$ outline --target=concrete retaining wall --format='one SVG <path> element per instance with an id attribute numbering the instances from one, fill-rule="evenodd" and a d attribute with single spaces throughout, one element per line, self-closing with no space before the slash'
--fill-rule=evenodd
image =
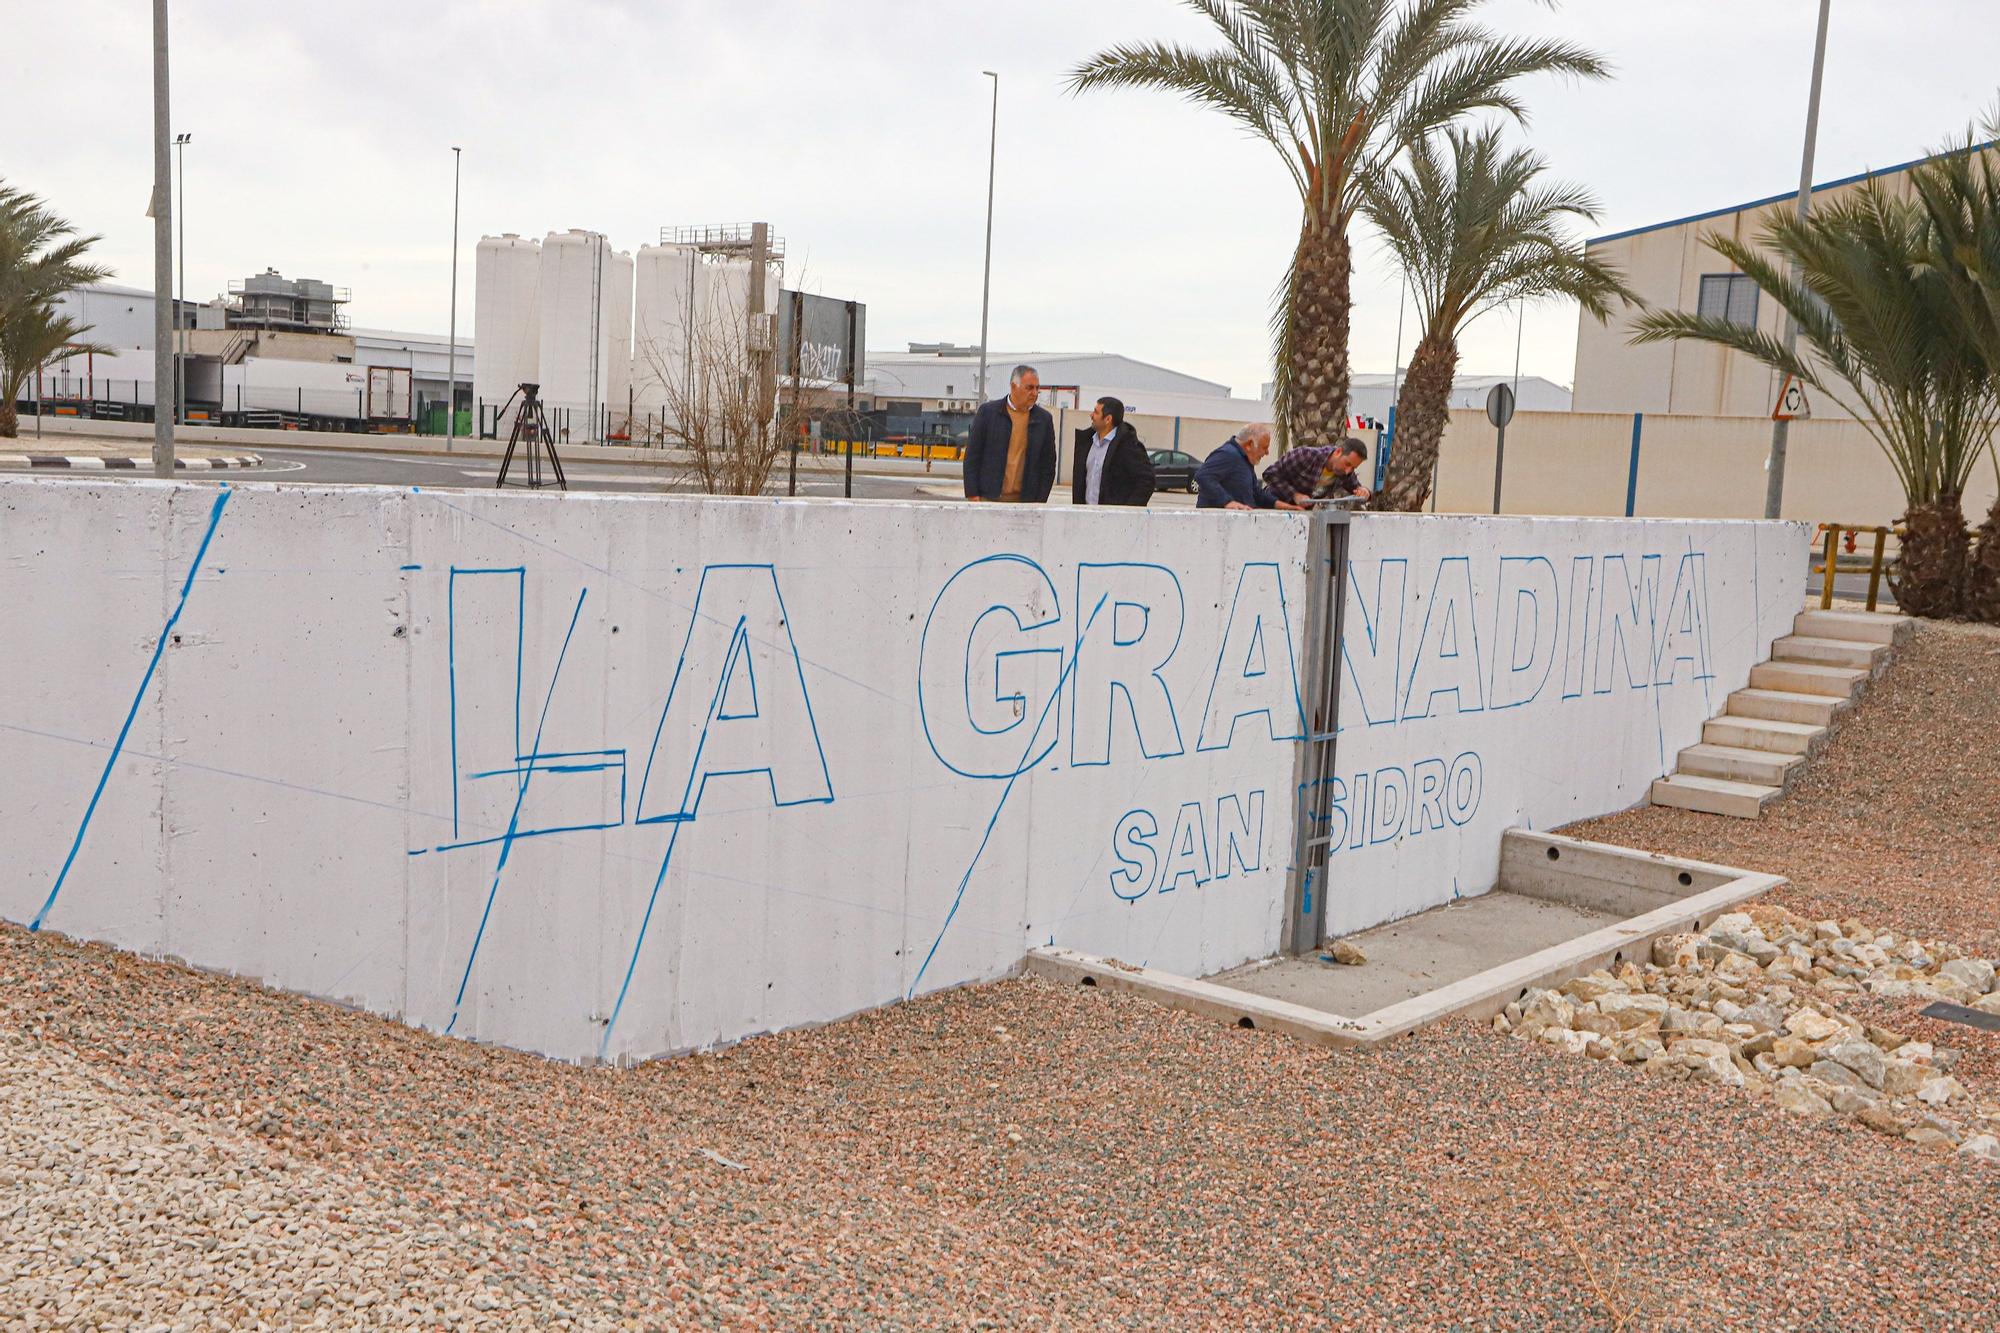
<path id="1" fill-rule="evenodd" d="M 1017 968 L 1029 944 L 1047 942 L 1200 974 L 1269 952 L 1278 940 L 1289 857 L 1304 517 L 1221 523 L 1212 514 L 413 491 L 0 481 L 0 583 L 11 625 L 0 641 L 1 916 L 235 972 L 465 1035 L 570 1058 L 643 1057 L 817 1020 Z"/>
<path id="2" fill-rule="evenodd" d="M 11 616 L 0 646 L 0 916 L 234 972 L 456 1033 L 573 1059 L 635 1059 L 804 1023 L 1013 970 L 1039 944 L 1201 976 L 1278 948 L 1293 840 L 1308 518 L 1301 516 L 403 490 L 0 480 L 0 590 Z M 1500 832 L 1630 805 L 1780 630 L 1801 598 L 1802 534 L 1774 525 L 1362 517 L 1354 529 L 1342 815 L 1366 834 L 1336 857 L 1329 901 L 1336 930 L 1364 925 L 1493 883 Z"/>
<path id="3" fill-rule="evenodd" d="M 1501 833 L 1510 827 L 1540 830 L 1640 803 L 1685 747 L 1790 627 L 1803 602 L 1809 526 L 1799 523 L 1385 516 L 1357 521 L 1351 530 L 1333 829 L 1341 850 L 1330 860 L 1327 929 L 1336 935 L 1486 890 L 1498 879 Z"/>

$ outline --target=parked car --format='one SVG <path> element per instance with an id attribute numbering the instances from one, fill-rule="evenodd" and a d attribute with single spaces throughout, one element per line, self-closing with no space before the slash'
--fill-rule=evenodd
<path id="1" fill-rule="evenodd" d="M 1155 472 L 1155 487 L 1156 491 L 1181 490 L 1191 494 L 1196 491 L 1194 474 L 1201 461 L 1186 453 L 1171 449 L 1155 449 L 1149 453 Z"/>

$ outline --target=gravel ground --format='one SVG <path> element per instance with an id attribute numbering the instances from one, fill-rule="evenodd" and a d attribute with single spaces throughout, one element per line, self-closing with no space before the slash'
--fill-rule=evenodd
<path id="1" fill-rule="evenodd" d="M 1451 1022 L 1369 1054 L 1334 1054 L 1109 995 L 1025 979 L 932 997 L 837 1024 L 628 1071 L 583 1070 L 439 1037 L 255 985 L 0 927 L 0 1051 L 6 1072 L 0 1164 L 0 1316 L 30 1328 L 15 1292 L 63 1292 L 71 1327 L 148 1327 L 117 1309 L 159 1310 L 121 1267 L 212 1293 L 211 1326 L 294 1325 L 457 1327 L 473 1292 L 493 1327 L 530 1327 L 570 1310 L 580 1327 L 966 1328 L 1989 1328 L 2000 1301 L 2000 1198 L 1991 1169 L 1831 1120 L 1807 1124 L 1723 1088 L 1673 1083 Z M 1787 904 L 1812 916 L 1860 914 L 1993 954 L 2000 923 L 1993 854 L 2000 773 L 1990 705 L 2000 680 L 2000 636 L 1927 627 L 1794 795 L 1753 824 L 1650 809 L 1585 827 L 1583 834 L 1767 869 L 1794 877 Z M 326 1291 L 343 1300 L 380 1290 L 383 1304 L 298 1311 L 303 1255 L 336 1254 Z M 1959 1074 L 1978 1078 L 1981 1035 L 1889 1007 L 1914 1036 L 1968 1048 Z M 203 1224 L 248 1270 L 188 1250 Z M 103 1278 L 80 1283 L 61 1266 L 95 1253 Z M 231 1172 L 260 1191 L 249 1205 L 226 1200 Z M 223 1303 L 240 1293 L 271 1297 L 239 1318 Z M 140 1184 L 99 1171 L 138 1159 Z"/>
<path id="2" fill-rule="evenodd" d="M 7 1328 L 144 1327 L 187 1329 L 410 1327 L 500 1328 L 522 1322 L 507 1275 L 492 1268 L 496 1239 L 478 1226 L 445 1229 L 434 1217 L 382 1200 L 380 1192 L 345 1172 L 302 1162 L 249 1133 L 164 1106 L 158 1097 L 132 1092 L 62 1048 L 12 1031 L 0 1034 L 0 1289 Z M 540 1322 L 555 1328 L 602 1329 L 608 1322 L 567 1313 Z"/>
<path id="3" fill-rule="evenodd" d="M 2000 629 L 1920 621 L 1915 635 L 1876 681 L 1791 791 L 1752 822 L 1659 807 L 1644 807 L 1561 830 L 1574 836 L 1782 874 L 1792 881 L 1772 899 L 1809 918 L 1861 917 L 1909 934 L 1946 939 L 1985 957 L 2000 957 Z M 1867 1020 L 1899 1025 L 1920 1039 L 1965 1048 L 1969 1070 L 1979 1077 L 2000 1078 L 2000 1035 L 1913 1016 L 1923 1003 L 1859 1006 Z"/>
<path id="4" fill-rule="evenodd" d="M 553 1301 L 640 1327 L 1305 1327 L 1694 1328 L 1988 1327 L 2000 1296 L 2000 1201 L 1990 1171 L 1857 1130 L 1794 1124 L 1725 1090 L 1670 1084 L 1453 1022 L 1373 1054 L 1337 1055 L 1115 997 L 1026 979 L 933 997 L 838 1024 L 629 1071 L 585 1070 L 446 1039 L 240 982 L 8 928 L 0 932 L 0 1031 L 34 1031 L 65 1060 L 117 1085 L 158 1131 L 189 1121 L 240 1142 L 246 1132 L 388 1206 L 416 1213 L 441 1233 L 493 1236 L 485 1270 L 508 1280 L 517 1320 Z M 47 1274 L 11 1241 L 4 1262 Z"/>

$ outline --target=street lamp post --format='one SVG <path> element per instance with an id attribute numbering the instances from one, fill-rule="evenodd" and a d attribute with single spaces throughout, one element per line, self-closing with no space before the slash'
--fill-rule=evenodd
<path id="1" fill-rule="evenodd" d="M 986 400 L 988 324 L 990 308 L 990 281 L 995 169 L 997 149 L 997 108 L 998 76 L 996 72 L 988 70 L 981 72 L 992 80 L 992 102 L 989 149 L 989 188 L 987 204 L 985 250 L 978 383 L 978 397 L 982 403 Z"/>
<path id="2" fill-rule="evenodd" d="M 458 264 L 460 147 L 453 145 L 454 161 L 454 191 L 451 281 L 451 298 L 448 364 L 447 423 L 447 451 L 451 452 L 455 445 L 456 334 L 456 285 Z"/>
<path id="3" fill-rule="evenodd" d="M 188 340 L 184 324 L 185 308 L 185 174 L 184 150 L 192 135 L 184 131 L 173 138 L 180 181 L 179 192 L 180 196 L 176 219 L 179 231 L 178 295 L 176 299 L 174 321 L 178 351 L 176 380 L 178 419 L 182 425 L 188 422 L 186 367 Z"/>
<path id="4" fill-rule="evenodd" d="M 1826 44 L 1830 14 L 1830 0 L 1821 0 L 1812 70 L 1800 180 L 1796 206 L 1798 219 L 1804 221 L 1809 209 Z M 1774 421 L 1767 467 L 1767 491 L 1764 512 L 1765 519 L 1777 519 L 1781 512 L 1789 427 L 1789 421 L 1781 417 Z M 1795 351 L 1798 331 L 1796 321 L 1786 313 L 1784 343 L 1788 355 Z M 1796 281 L 1798 269 L 1795 261 L 1788 270 L 1791 280 Z"/>
<path id="5" fill-rule="evenodd" d="M 174 412 L 160 400 L 170 391 L 173 380 L 172 302 L 173 272 L 169 72 L 167 0 L 153 0 L 153 138 L 154 158 L 153 213 L 154 229 L 154 435 L 152 459 L 156 477 L 171 479 L 175 472 Z"/>

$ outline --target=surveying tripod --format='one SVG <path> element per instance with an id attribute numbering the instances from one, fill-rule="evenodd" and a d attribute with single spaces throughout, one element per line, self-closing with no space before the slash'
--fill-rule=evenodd
<path id="1" fill-rule="evenodd" d="M 527 478 L 523 485 L 537 490 L 546 484 L 542 479 L 541 460 L 544 451 L 556 485 L 566 492 L 567 485 L 552 433 L 538 395 L 539 384 L 522 382 L 500 411 L 503 417 L 517 396 L 522 401 L 514 421 L 496 482 L 496 489 L 505 486 L 517 447 L 525 441 Z"/>

